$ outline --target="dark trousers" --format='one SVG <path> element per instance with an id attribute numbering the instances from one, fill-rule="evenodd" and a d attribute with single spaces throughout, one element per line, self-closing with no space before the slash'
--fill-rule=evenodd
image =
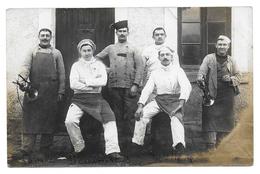
<path id="1" fill-rule="evenodd" d="M 130 93 L 130 89 L 128 88 L 109 88 L 108 90 L 109 94 L 109 98 L 111 107 L 115 114 L 118 131 L 119 137 L 119 142 L 120 144 L 128 142 L 130 143 L 131 142 L 131 138 L 133 135 L 135 122 L 134 113 L 136 112 L 137 108 L 137 103 L 139 99 L 140 93 L 139 93 L 135 96 L 131 96 Z"/>
<path id="2" fill-rule="evenodd" d="M 37 134 L 23 134 L 22 137 L 22 150 L 27 153 L 32 153 L 34 151 L 36 143 Z M 40 151 L 44 153 L 50 152 L 49 151 L 51 146 L 53 142 L 53 134 L 41 134 L 40 147 Z"/>
<path id="3" fill-rule="evenodd" d="M 229 134 L 229 132 L 221 132 L 209 131 L 211 132 L 206 132 L 206 137 L 208 146 L 210 147 L 214 147 L 218 146 L 223 138 Z"/>

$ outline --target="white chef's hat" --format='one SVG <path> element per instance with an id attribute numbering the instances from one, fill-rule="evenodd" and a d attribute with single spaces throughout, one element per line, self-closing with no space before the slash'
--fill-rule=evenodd
<path id="1" fill-rule="evenodd" d="M 96 46 L 92 40 L 90 39 L 84 39 L 82 40 L 78 43 L 78 44 L 77 48 L 80 53 L 81 48 L 85 45 L 88 45 L 92 47 L 94 53 L 96 49 Z"/>

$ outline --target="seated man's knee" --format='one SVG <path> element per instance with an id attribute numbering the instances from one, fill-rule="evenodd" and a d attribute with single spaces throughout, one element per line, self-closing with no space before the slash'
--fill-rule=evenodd
<path id="1" fill-rule="evenodd" d="M 80 112 L 82 111 L 79 111 L 79 109 L 77 109 L 77 106 L 72 104 L 70 105 L 72 106 L 70 106 L 66 116 L 65 123 L 66 126 L 73 124 L 79 124 L 80 119 L 79 114 L 84 114 Z"/>
<path id="2" fill-rule="evenodd" d="M 171 120 L 177 122 L 181 122 L 183 119 L 183 114 L 179 112 L 177 112 L 172 118 L 171 116 Z"/>

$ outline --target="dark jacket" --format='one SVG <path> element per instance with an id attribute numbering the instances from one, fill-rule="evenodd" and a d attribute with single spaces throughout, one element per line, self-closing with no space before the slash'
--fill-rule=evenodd
<path id="1" fill-rule="evenodd" d="M 208 81 L 208 87 L 210 95 L 215 98 L 217 95 L 217 65 L 216 54 L 214 53 L 211 54 L 208 54 L 204 59 L 200 67 L 198 75 L 198 79 L 200 79 L 202 75 L 203 76 L 207 77 Z M 230 56 L 228 56 L 227 61 L 227 67 L 231 75 L 232 82 L 233 86 L 237 86 L 240 84 L 241 78 L 241 74 L 238 70 L 237 65 L 234 59 Z"/>

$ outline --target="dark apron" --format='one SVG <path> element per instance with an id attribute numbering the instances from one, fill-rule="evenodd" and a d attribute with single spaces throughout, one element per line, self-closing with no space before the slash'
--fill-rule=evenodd
<path id="1" fill-rule="evenodd" d="M 208 131 L 221 132 L 229 132 L 233 129 L 234 125 L 234 117 L 233 113 L 234 99 L 234 92 L 233 88 L 230 84 L 229 82 L 224 82 L 221 80 L 224 75 L 228 74 L 228 71 L 225 63 L 221 65 L 221 64 L 218 63 L 218 69 L 217 74 L 218 72 L 217 78 L 218 76 L 217 87 L 217 95 L 215 101 L 213 105 L 208 107 L 207 106 L 203 106 L 202 115 L 202 127 L 203 131 L 208 132 Z"/>
<path id="2" fill-rule="evenodd" d="M 110 107 L 108 103 L 105 101 L 100 93 L 82 93 L 78 94 L 74 94 L 74 95 L 72 99 L 72 103 L 76 105 L 82 110 L 90 115 L 97 120 L 103 124 L 111 121 L 115 121 L 115 117 L 113 112 Z"/>
<path id="3" fill-rule="evenodd" d="M 52 53 L 46 53 L 36 52 L 36 54 L 33 58 L 29 77 L 32 84 L 34 86 L 38 89 L 39 94 L 37 99 L 31 102 L 27 95 L 24 96 L 23 106 L 24 108 L 23 117 L 24 115 L 23 122 L 24 124 L 23 129 L 24 133 L 33 134 L 42 134 L 53 133 L 56 127 L 55 123 L 57 114 L 57 108 L 58 82 L 58 78 L 56 69 L 55 64 L 55 60 Z"/>
<path id="4" fill-rule="evenodd" d="M 180 100 L 179 101 L 180 94 L 160 94 L 162 95 L 157 95 L 155 98 L 155 100 L 162 111 L 169 115 L 170 115 L 171 112 L 179 106 Z M 182 124 L 184 125 L 183 122 L 183 108 L 180 109 L 180 110 L 176 112 L 175 116 L 179 119 Z M 181 114 L 176 114 L 179 113 Z"/>

